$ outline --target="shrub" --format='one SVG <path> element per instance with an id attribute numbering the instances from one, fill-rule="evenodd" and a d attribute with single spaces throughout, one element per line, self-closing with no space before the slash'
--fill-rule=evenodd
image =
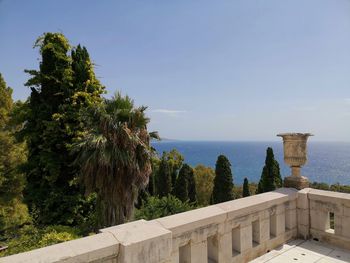
<path id="1" fill-rule="evenodd" d="M 162 217 L 171 215 L 187 211 L 196 208 L 187 202 L 183 202 L 174 196 L 170 195 L 163 197 L 162 198 L 152 196 L 147 199 L 143 206 L 139 209 L 135 211 L 135 219 L 144 219 L 149 220 Z"/>

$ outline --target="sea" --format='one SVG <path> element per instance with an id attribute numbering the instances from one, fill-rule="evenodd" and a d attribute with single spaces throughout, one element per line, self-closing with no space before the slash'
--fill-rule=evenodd
<path id="1" fill-rule="evenodd" d="M 161 155 L 163 151 L 169 151 L 176 148 L 184 157 L 185 162 L 194 167 L 199 164 L 215 168 L 217 157 L 221 154 L 227 156 L 231 163 L 231 167 L 233 174 L 233 179 L 235 184 L 242 184 L 245 177 L 251 182 L 258 182 L 264 165 L 267 147 L 273 147 L 275 158 L 279 163 L 282 177 L 290 176 L 290 169 L 283 161 L 283 142 L 262 142 L 206 141 L 180 141 L 164 140 L 166 141 L 152 142 L 152 146 L 156 149 L 158 154 Z M 308 177 L 311 182 L 322 182 L 330 184 L 338 183 L 350 185 L 350 142 L 314 142 L 310 141 L 308 144 L 308 162 L 302 167 L 301 171 L 302 175 Z"/>

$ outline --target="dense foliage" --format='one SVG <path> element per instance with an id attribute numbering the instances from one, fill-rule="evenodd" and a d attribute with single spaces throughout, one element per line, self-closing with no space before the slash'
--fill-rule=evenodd
<path id="1" fill-rule="evenodd" d="M 16 142 L 14 135 L 17 127 L 12 125 L 11 120 L 11 114 L 16 106 L 13 102 L 12 97 L 12 88 L 7 87 L 6 83 L 1 74 L 0 75 L 0 154 L 0 233 L 10 230 L 15 227 L 30 221 L 28 214 L 27 207 L 22 202 L 22 192 L 25 185 L 25 180 L 24 175 L 20 170 L 20 166 L 25 162 L 26 154 L 25 144 Z"/>
<path id="2" fill-rule="evenodd" d="M 216 204 L 234 199 L 233 192 L 233 178 L 231 170 L 231 165 L 229 161 L 226 156 L 222 155 L 220 155 L 217 160 L 216 164 L 215 173 L 214 184 L 212 196 L 212 203 Z"/>
<path id="3" fill-rule="evenodd" d="M 26 102 L 13 103 L 11 96 L 12 91 L 0 76 L 0 180 L 0 245 L 9 245 L 6 254 L 15 253 L 77 237 L 77 235 L 67 235 L 61 228 L 54 233 L 41 232 L 52 225 L 61 223 L 65 227 L 72 226 L 79 229 L 79 234 L 86 234 L 98 226 L 116 224 L 130 219 L 138 190 L 146 185 L 151 171 L 150 158 L 152 151 L 149 142 L 150 136 L 157 137 L 156 133 L 148 134 L 147 129 L 148 120 L 144 114 L 146 107 L 135 108 L 131 99 L 118 95 L 111 100 L 104 100 L 101 96 L 105 90 L 95 76 L 93 66 L 86 48 L 79 45 L 75 48 L 71 48 L 66 38 L 61 33 L 46 33 L 34 44 L 40 50 L 40 62 L 38 70 L 25 70 L 31 77 L 26 84 L 31 90 L 30 96 Z M 27 206 L 21 202 L 23 193 L 30 212 L 29 218 Z"/>
<path id="4" fill-rule="evenodd" d="M 135 219 L 144 219 L 149 220 L 174 214 L 183 212 L 188 211 L 195 208 L 195 207 L 191 205 L 188 201 L 184 202 L 175 197 L 171 195 L 161 197 L 156 197 L 152 196 L 148 198 L 144 205 L 138 210 L 135 211 Z"/>
<path id="5" fill-rule="evenodd" d="M 177 177 L 174 189 L 174 195 L 180 200 L 184 202 L 188 200 L 189 199 L 189 195 L 188 188 L 189 190 L 188 174 L 189 172 L 188 165 L 184 165 L 180 170 L 179 173 L 178 177 Z"/>
<path id="6" fill-rule="evenodd" d="M 210 167 L 207 167 L 203 165 L 197 165 L 194 169 L 194 175 L 196 187 L 196 191 L 197 203 L 200 206 L 206 206 L 210 204 L 210 200 L 214 185 L 214 180 L 215 174 L 214 170 Z"/>
<path id="7" fill-rule="evenodd" d="M 151 166 L 151 161 L 152 153 L 150 145 L 150 137 L 156 137 L 155 133 L 149 134 L 147 130 L 147 124 L 149 120 L 145 115 L 146 107 L 135 108 L 133 101 L 128 97 L 123 97 L 118 93 L 111 99 L 106 99 L 103 104 L 93 109 L 93 112 L 87 112 L 87 125 L 82 137 L 78 140 L 74 146 L 76 152 L 78 152 L 77 163 L 81 164 L 81 169 L 83 178 L 83 182 L 86 188 L 87 194 L 97 192 L 98 207 L 100 214 L 100 219 L 99 226 L 109 226 L 123 223 L 127 220 L 131 218 L 133 209 L 140 188 L 144 188 L 148 183 L 152 171 Z"/>
<path id="8" fill-rule="evenodd" d="M 24 137 L 28 145 L 28 161 L 25 167 L 27 182 L 25 193 L 25 199 L 33 217 L 38 224 L 56 224 L 73 225 L 82 224 L 87 217 L 92 204 L 83 196 L 82 188 L 78 184 L 79 167 L 73 164 L 76 156 L 69 150 L 75 139 L 81 137 L 84 128 L 84 124 L 79 117 L 80 110 L 92 105 L 101 103 L 101 95 L 104 89 L 96 78 L 86 49 L 79 46 L 71 51 L 72 55 L 68 55 L 70 47 L 67 39 L 61 33 L 46 33 L 36 41 L 36 45 L 40 50 L 41 58 L 39 70 L 27 70 L 31 77 L 26 84 L 31 90 L 25 124 L 20 134 Z"/>
<path id="9" fill-rule="evenodd" d="M 160 161 L 159 165 L 158 174 L 157 172 L 155 183 L 156 181 L 156 189 L 155 193 L 161 197 L 166 196 L 172 192 L 172 182 L 170 166 L 166 156 L 166 153 L 164 152 Z"/>
<path id="10" fill-rule="evenodd" d="M 194 176 L 194 172 L 192 168 L 187 164 L 183 164 L 180 170 L 176 180 L 174 191 L 173 191 L 175 196 L 179 198 L 181 201 L 185 201 L 189 200 L 189 202 L 194 203 L 196 203 L 197 199 L 196 185 Z"/>
<path id="11" fill-rule="evenodd" d="M 266 154 L 265 165 L 262 172 L 261 178 L 258 185 L 257 193 L 261 193 L 275 190 L 277 188 L 282 187 L 282 180 L 280 172 L 280 168 L 278 163 L 276 159 L 275 161 L 273 150 L 272 148 L 268 147 L 266 151 Z"/>
<path id="12" fill-rule="evenodd" d="M 166 153 L 165 152 L 165 156 L 169 166 L 171 177 L 171 181 L 172 189 L 174 189 L 179 171 L 183 164 L 184 158 L 176 149 L 172 149 L 172 150 Z"/>
<path id="13" fill-rule="evenodd" d="M 37 228 L 32 225 L 26 225 L 19 230 L 15 232 L 10 233 L 8 237 L 9 242 L 7 244 L 8 248 L 2 252 L 0 252 L 0 256 L 5 256 L 27 251 L 34 249 L 51 245 L 58 243 L 75 239 L 81 237 L 80 231 L 78 229 L 66 226 L 49 226 L 42 228 Z"/>

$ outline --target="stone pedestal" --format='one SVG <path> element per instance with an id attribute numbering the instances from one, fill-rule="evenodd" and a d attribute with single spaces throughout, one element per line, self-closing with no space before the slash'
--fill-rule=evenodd
<path id="1" fill-rule="evenodd" d="M 309 181 L 306 177 L 302 176 L 292 176 L 285 177 L 284 182 L 284 187 L 290 188 L 294 188 L 299 190 L 310 187 L 309 186 Z"/>

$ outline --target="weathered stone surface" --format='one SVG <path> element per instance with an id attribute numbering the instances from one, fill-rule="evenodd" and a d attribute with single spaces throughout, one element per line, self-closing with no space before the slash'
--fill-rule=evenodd
<path id="1" fill-rule="evenodd" d="M 119 249 L 119 243 L 113 235 L 109 233 L 103 233 L 75 240 L 69 241 L 55 245 L 46 247 L 23 253 L 18 254 L 4 258 L 0 258 L 0 262 L 7 263 L 18 263 L 20 262 L 31 263 L 44 262 L 42 263 L 55 262 L 65 262 L 69 263 L 78 262 L 108 262 L 116 261 Z"/>
<path id="2" fill-rule="evenodd" d="M 286 228 L 289 230 L 293 229 L 297 227 L 297 214 L 296 209 L 288 209 L 290 210 L 286 210 L 285 219 L 286 219 L 285 223 Z"/>
<path id="3" fill-rule="evenodd" d="M 215 205 L 214 206 L 210 206 L 170 216 L 157 219 L 155 221 L 159 222 L 163 227 L 171 231 L 174 237 L 175 236 L 186 232 L 190 232 L 196 229 L 211 225 L 212 224 L 216 224 L 224 222 L 226 219 L 226 212 L 221 209 Z"/>
<path id="4" fill-rule="evenodd" d="M 297 197 L 297 208 L 308 209 L 309 207 L 309 202 L 308 193 L 313 189 L 309 188 L 306 188 L 299 191 L 298 190 Z"/>
<path id="5" fill-rule="evenodd" d="M 297 191 L 293 189 L 285 188 L 281 188 L 274 191 L 252 196 L 240 199 L 222 203 L 216 205 L 227 213 L 228 220 L 239 217 L 244 215 L 248 215 L 256 212 L 266 210 L 274 206 L 283 204 L 288 201 L 295 200 L 297 196 Z M 282 205 L 279 209 L 284 209 Z"/>
<path id="6" fill-rule="evenodd" d="M 284 152 L 284 160 L 289 166 L 294 167 L 299 167 L 304 165 L 307 161 L 307 140 L 309 136 L 313 135 L 309 133 L 285 133 L 284 134 L 280 134 L 276 135 L 279 136 L 283 138 Z"/>
<path id="7" fill-rule="evenodd" d="M 99 230 L 103 233 L 111 233 L 120 243 L 120 252 L 118 256 L 118 261 L 121 262 L 135 263 L 142 262 L 146 263 L 157 262 L 161 263 L 169 260 L 171 255 L 172 237 L 171 231 L 167 230 L 164 228 L 153 222 L 148 222 L 144 220 L 141 220 Z"/>
<path id="8" fill-rule="evenodd" d="M 285 163 L 291 167 L 291 176 L 285 178 L 284 183 L 284 187 L 288 187 L 298 189 L 298 190 L 309 187 L 309 182 L 307 178 L 302 176 L 300 172 L 302 166 L 306 164 L 307 160 L 307 140 L 309 136 L 313 136 L 309 133 L 286 133 L 284 134 L 280 134 L 276 135 L 283 138 L 284 152 L 284 159 Z"/>
<path id="9" fill-rule="evenodd" d="M 190 261 L 187 262 L 200 263 L 207 262 L 207 242 L 205 239 L 204 241 L 197 243 L 191 243 L 191 246 Z"/>
<path id="10" fill-rule="evenodd" d="M 290 188 L 294 188 L 299 190 L 310 187 L 309 186 L 309 182 L 307 178 L 302 176 L 297 176 L 291 175 L 293 176 L 289 176 L 284 179 L 284 187 Z"/>

